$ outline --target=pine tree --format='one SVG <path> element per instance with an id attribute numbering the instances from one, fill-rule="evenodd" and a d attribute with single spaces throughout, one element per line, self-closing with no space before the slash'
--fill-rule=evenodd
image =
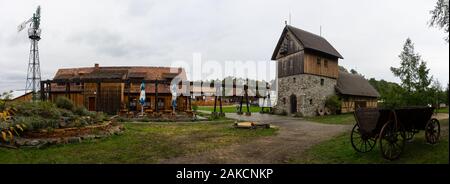
<path id="1" fill-rule="evenodd" d="M 447 35 L 445 38 L 446 41 L 449 42 L 449 36 L 448 38 L 449 30 L 449 0 L 438 0 L 436 4 L 434 9 L 430 11 L 430 13 L 432 16 L 430 21 L 429 26 L 434 26 L 444 30 Z"/>
<path id="2" fill-rule="evenodd" d="M 395 76 L 399 77 L 401 81 L 401 86 L 405 92 L 402 96 L 403 96 L 404 104 L 409 105 L 427 105 L 433 103 L 433 92 L 431 88 L 429 88 L 433 80 L 433 77 L 429 75 L 429 70 L 426 65 L 426 62 L 422 60 L 420 55 L 414 51 L 414 45 L 410 39 L 408 38 L 403 46 L 403 50 L 399 56 L 400 60 L 401 60 L 399 68 L 391 67 L 391 70 Z"/>
<path id="3" fill-rule="evenodd" d="M 399 57 L 401 61 L 400 66 L 401 67 L 397 68 L 392 67 L 390 68 L 394 75 L 400 78 L 401 82 L 403 88 L 405 88 L 407 92 L 412 92 L 415 86 L 413 85 L 417 82 L 418 78 L 417 74 L 418 68 L 419 63 L 421 59 L 420 55 L 416 54 L 414 50 L 414 45 L 410 39 L 408 37 L 403 47 L 403 50 L 399 56 Z"/>

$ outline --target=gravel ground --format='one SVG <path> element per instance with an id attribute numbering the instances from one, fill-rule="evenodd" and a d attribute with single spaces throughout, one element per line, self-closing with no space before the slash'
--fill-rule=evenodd
<path id="1" fill-rule="evenodd" d="M 343 133 L 351 131 L 352 125 L 334 125 L 315 123 L 298 118 L 265 114 L 254 113 L 250 116 L 240 115 L 233 113 L 226 113 L 227 117 L 239 120 L 262 122 L 269 123 L 279 128 L 277 135 L 268 137 L 259 138 L 246 143 L 234 144 L 230 146 L 212 150 L 198 154 L 192 155 L 187 155 L 166 160 L 162 160 L 161 163 L 286 163 L 291 156 L 300 154 L 312 146 L 323 141 Z"/>

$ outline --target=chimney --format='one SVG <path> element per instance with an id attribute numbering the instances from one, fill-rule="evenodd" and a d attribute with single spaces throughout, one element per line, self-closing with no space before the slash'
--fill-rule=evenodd
<path id="1" fill-rule="evenodd" d="M 99 64 L 97 63 L 94 64 L 94 69 L 97 70 L 99 69 Z"/>

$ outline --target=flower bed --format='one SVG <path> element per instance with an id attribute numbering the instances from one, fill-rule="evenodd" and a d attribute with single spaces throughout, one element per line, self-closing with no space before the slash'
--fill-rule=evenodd
<path id="1" fill-rule="evenodd" d="M 89 112 L 86 108 L 78 106 L 74 106 L 70 100 L 64 97 L 58 97 L 54 103 L 46 101 L 30 102 L 21 102 L 8 105 L 1 109 L 3 118 L 0 118 L 0 146 L 15 147 L 29 146 L 30 147 L 42 147 L 43 145 L 65 143 L 80 142 L 85 139 L 98 138 L 108 136 L 112 134 L 120 133 L 123 129 L 121 125 L 112 123 L 110 118 L 106 114 L 99 112 Z"/>
<path id="2" fill-rule="evenodd" d="M 43 129 L 35 131 L 31 131 L 25 132 L 22 136 L 15 139 L 13 144 L 9 144 L 8 148 L 9 147 L 29 147 L 40 148 L 44 146 L 55 144 L 79 143 L 83 141 L 101 138 L 108 137 L 108 136 L 121 134 L 124 129 L 123 125 L 115 123 L 110 121 L 105 123 L 100 124 L 81 127 L 65 128 L 56 129 L 50 130 Z"/>

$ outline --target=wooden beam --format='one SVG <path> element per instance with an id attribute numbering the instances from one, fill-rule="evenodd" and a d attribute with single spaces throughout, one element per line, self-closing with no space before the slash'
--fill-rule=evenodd
<path id="1" fill-rule="evenodd" d="M 98 112 L 100 108 L 100 104 L 101 88 L 101 84 L 99 81 L 97 84 L 96 99 L 96 105 L 95 110 Z"/>
<path id="2" fill-rule="evenodd" d="M 220 105 L 219 103 L 220 110 L 220 114 L 224 113 L 223 112 L 222 105 L 222 96 L 218 97 L 220 98 L 219 101 Z"/>
<path id="3" fill-rule="evenodd" d="M 158 103 L 158 80 L 156 80 L 154 84 L 155 84 L 155 108 L 156 112 L 159 112 Z"/>
<path id="4" fill-rule="evenodd" d="M 217 97 L 218 96 L 214 96 L 214 108 L 213 112 L 215 113 L 216 111 Z"/>

